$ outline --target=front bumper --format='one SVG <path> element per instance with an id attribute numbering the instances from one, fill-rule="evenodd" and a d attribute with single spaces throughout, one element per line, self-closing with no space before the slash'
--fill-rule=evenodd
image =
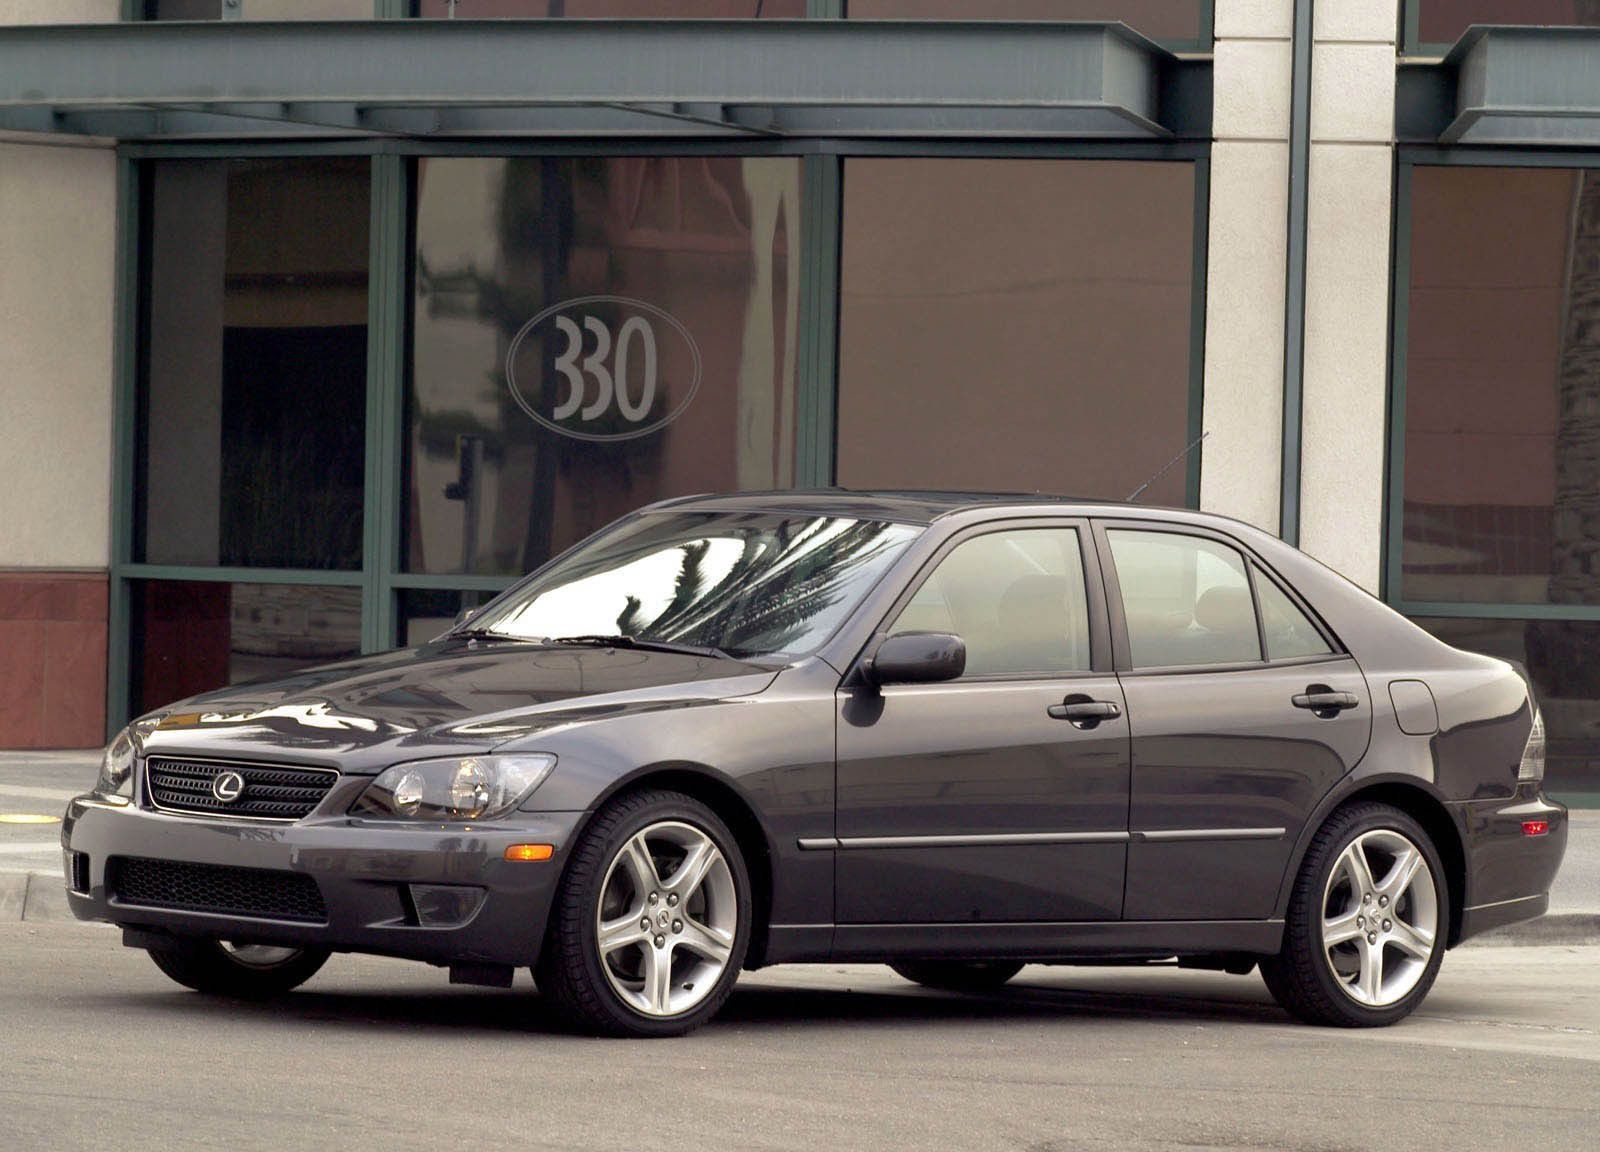
<path id="1" fill-rule="evenodd" d="M 1466 899 L 1458 941 L 1489 930 L 1540 916 L 1548 910 L 1550 890 L 1564 856 L 1568 832 L 1567 808 L 1544 797 L 1533 785 L 1524 785 L 1513 800 L 1471 801 L 1456 806 L 1465 832 Z M 1524 823 L 1543 820 L 1547 830 L 1539 835 L 1526 835 Z"/>
<path id="2" fill-rule="evenodd" d="M 168 815 L 130 806 L 113 806 L 90 794 L 71 801 L 63 825 L 69 908 L 78 919 L 103 921 L 153 932 L 387 955 L 437 963 L 530 966 L 536 963 L 555 889 L 581 812 L 517 813 L 485 823 L 415 825 L 338 817 L 284 825 Z M 107 863 L 114 857 L 304 874 L 314 880 L 326 910 L 325 922 L 317 923 L 128 902 L 107 885 Z M 555 844 L 553 858 L 538 862 L 506 861 L 507 846 L 520 843 Z"/>

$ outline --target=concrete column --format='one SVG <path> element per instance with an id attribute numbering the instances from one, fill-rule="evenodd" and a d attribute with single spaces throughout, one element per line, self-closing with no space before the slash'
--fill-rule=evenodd
<path id="1" fill-rule="evenodd" d="M 1379 590 L 1382 552 L 1390 292 L 1397 0 L 1315 0 L 1306 286 L 1301 547 L 1375 594 Z"/>
<path id="2" fill-rule="evenodd" d="M 11 136 L 0 142 L 0 747 L 88 747 L 104 740 L 111 460 L 112 361 L 117 207 L 115 155 L 103 144 L 60 145 L 44 137 Z M 0 24 L 115 20 L 120 12 L 119 0 L 0 0 Z"/>
<path id="3" fill-rule="evenodd" d="M 1278 529 L 1282 407 L 1291 70 L 1292 3 L 1288 0 L 1216 0 L 1214 142 L 1211 157 L 1203 425 L 1210 434 L 1202 449 L 1201 508 L 1243 519 L 1273 533 Z"/>

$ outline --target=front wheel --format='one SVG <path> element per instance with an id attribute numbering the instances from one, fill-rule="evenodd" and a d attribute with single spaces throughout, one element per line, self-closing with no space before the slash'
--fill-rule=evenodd
<path id="1" fill-rule="evenodd" d="M 175 940 L 170 943 L 148 949 L 150 957 L 161 971 L 177 983 L 203 993 L 247 999 L 264 999 L 287 993 L 309 979 L 324 965 L 330 954 L 327 950 L 233 943 L 216 940 Z"/>
<path id="2" fill-rule="evenodd" d="M 1024 965 L 1020 962 L 992 961 L 903 961 L 890 964 L 891 969 L 906 979 L 930 988 L 967 993 L 980 993 L 993 991 L 1001 987 L 1018 973 Z"/>
<path id="3" fill-rule="evenodd" d="M 709 1020 L 727 999 L 742 967 L 750 935 L 752 902 L 746 865 L 727 826 L 710 808 L 690 796 L 675 792 L 645 791 L 621 797 L 601 811 L 581 838 L 560 887 L 535 979 L 565 1015 L 583 1029 L 611 1036 L 655 1037 L 683 1035 Z"/>
<path id="4" fill-rule="evenodd" d="M 1442 962 L 1449 920 L 1447 883 L 1438 853 L 1426 831 L 1404 811 L 1380 803 L 1359 803 L 1337 811 L 1313 839 L 1291 893 L 1282 951 L 1260 964 L 1268 989 L 1285 1009 L 1305 1022 L 1346 1027 L 1370 1027 L 1391 1024 L 1410 1014 L 1428 994 Z"/>

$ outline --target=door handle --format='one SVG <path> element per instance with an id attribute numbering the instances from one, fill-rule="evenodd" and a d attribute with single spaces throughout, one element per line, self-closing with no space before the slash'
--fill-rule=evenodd
<path id="1" fill-rule="evenodd" d="M 1101 721 L 1118 718 L 1122 710 L 1115 702 L 1094 700 L 1081 694 L 1067 697 L 1061 704 L 1052 705 L 1047 708 L 1047 715 L 1054 719 L 1066 720 L 1083 729 L 1095 728 Z"/>
<path id="2" fill-rule="evenodd" d="M 1293 695 L 1290 702 L 1296 707 L 1310 710 L 1319 717 L 1326 719 L 1335 717 L 1341 711 L 1358 707 L 1360 698 L 1354 693 L 1334 690 L 1327 685 L 1313 684 L 1307 686 L 1306 692 Z"/>

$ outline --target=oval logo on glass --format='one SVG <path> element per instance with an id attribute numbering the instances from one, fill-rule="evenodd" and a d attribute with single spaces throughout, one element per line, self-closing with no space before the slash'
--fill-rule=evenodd
<path id="1" fill-rule="evenodd" d="M 515 402 L 536 421 L 561 435 L 594 442 L 622 441 L 651 434 L 677 418 L 689 406 L 701 383 L 702 359 L 697 345 L 687 328 L 667 311 L 646 302 L 626 297 L 597 295 L 571 299 L 544 309 L 519 329 L 507 349 L 505 367 L 507 383 Z"/>

